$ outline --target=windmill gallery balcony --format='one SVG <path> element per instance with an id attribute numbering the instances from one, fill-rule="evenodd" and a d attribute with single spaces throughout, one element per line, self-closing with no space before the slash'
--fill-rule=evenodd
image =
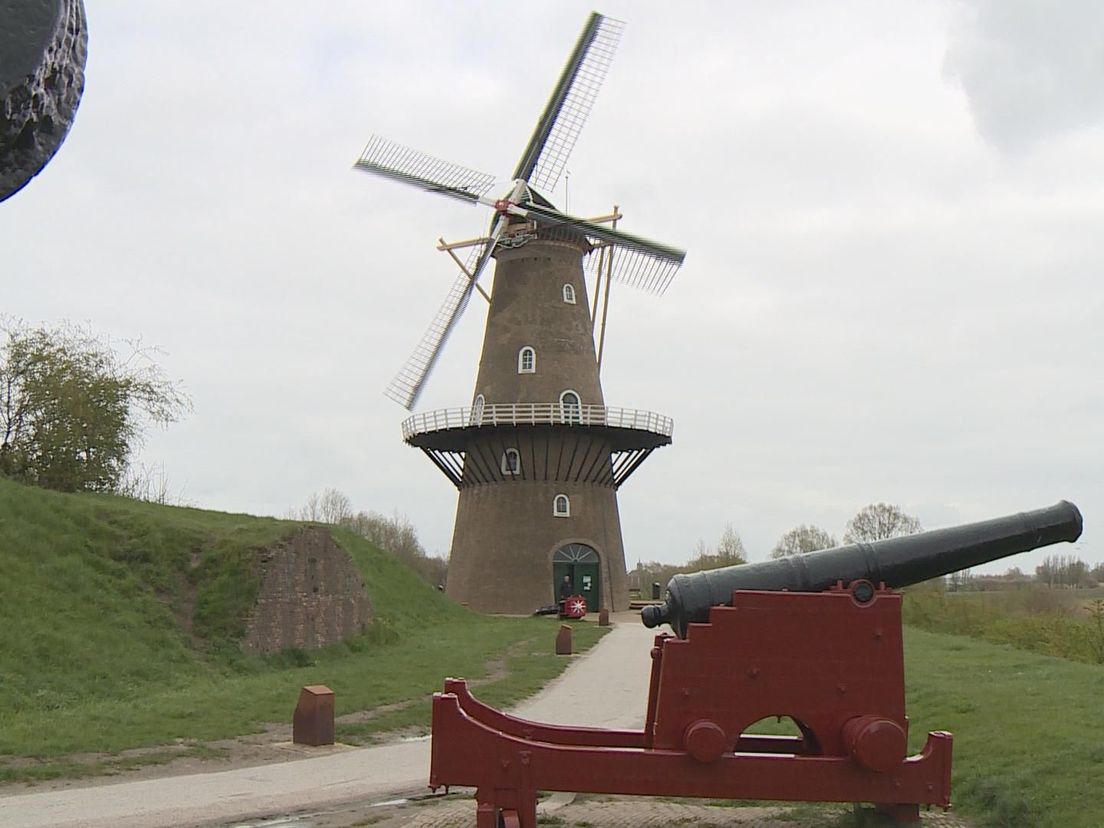
<path id="1" fill-rule="evenodd" d="M 402 423 L 403 441 L 422 450 L 458 488 L 504 480 L 548 479 L 569 470 L 571 479 L 619 487 L 654 449 L 672 443 L 673 419 L 650 411 L 593 405 L 566 405 L 558 403 L 489 404 L 474 408 L 445 408 L 413 415 Z M 490 461 L 465 463 L 465 455 L 477 447 L 494 456 L 520 450 L 531 462 L 521 462 L 515 472 L 503 464 L 500 475 L 497 463 Z M 559 456 L 553 464 L 548 455 L 550 446 L 555 444 L 558 454 L 566 436 L 572 437 L 571 460 Z M 582 462 L 590 456 L 594 461 Z"/>

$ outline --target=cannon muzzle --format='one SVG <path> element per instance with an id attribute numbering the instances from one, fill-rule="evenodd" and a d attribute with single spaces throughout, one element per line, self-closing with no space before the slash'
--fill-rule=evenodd
<path id="1" fill-rule="evenodd" d="M 708 622 L 710 607 L 729 604 L 735 590 L 821 592 L 840 582 L 863 580 L 893 588 L 901 588 L 1012 555 L 1064 541 L 1071 542 L 1081 536 L 1083 519 L 1077 507 L 1065 500 L 1051 507 L 970 524 L 867 543 L 860 543 L 774 560 L 674 576 L 668 583 L 665 604 L 645 607 L 641 619 L 648 628 L 668 623 L 679 637 L 685 637 L 688 623 Z"/>

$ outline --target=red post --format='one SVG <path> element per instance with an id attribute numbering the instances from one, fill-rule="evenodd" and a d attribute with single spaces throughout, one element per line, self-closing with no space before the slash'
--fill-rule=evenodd
<path id="1" fill-rule="evenodd" d="M 334 692 L 328 687 L 321 685 L 311 685 L 302 688 L 293 717 L 293 743 L 313 746 L 332 745 L 335 740 L 335 711 Z"/>
<path id="2" fill-rule="evenodd" d="M 562 624 L 557 634 L 555 644 L 555 651 L 556 655 L 571 655 L 573 651 L 572 648 L 572 629 L 570 625 Z"/>

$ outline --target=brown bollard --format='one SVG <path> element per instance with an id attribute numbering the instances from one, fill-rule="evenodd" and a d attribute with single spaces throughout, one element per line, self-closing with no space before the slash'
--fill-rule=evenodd
<path id="1" fill-rule="evenodd" d="M 610 626 L 609 614 L 609 610 L 607 608 L 603 608 L 599 611 L 598 622 L 598 626 Z"/>
<path id="2" fill-rule="evenodd" d="M 335 713 L 334 691 L 320 684 L 302 687 L 293 717 L 293 743 L 313 746 L 334 745 L 335 729 L 334 725 Z"/>
<path id="3" fill-rule="evenodd" d="M 556 636 L 555 651 L 556 655 L 572 655 L 572 629 L 570 625 L 562 624 Z"/>

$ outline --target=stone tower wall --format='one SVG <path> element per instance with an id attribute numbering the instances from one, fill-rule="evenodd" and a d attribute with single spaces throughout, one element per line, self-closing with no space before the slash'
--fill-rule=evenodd
<path id="1" fill-rule="evenodd" d="M 483 393 L 487 404 L 522 402 L 544 403 L 558 402 L 562 391 L 570 389 L 579 394 L 583 405 L 605 405 L 599 378 L 588 303 L 578 247 L 562 242 L 532 241 L 520 247 L 498 251 L 494 284 L 474 396 Z M 536 350 L 536 371 L 531 374 L 518 374 L 518 353 L 525 345 Z M 571 284 L 575 290 L 576 304 L 563 302 L 563 284 Z"/>
<path id="2" fill-rule="evenodd" d="M 551 482 L 523 481 L 463 488 L 459 496 L 447 590 L 451 597 L 481 612 L 528 614 L 557 600 L 552 573 L 552 558 L 555 550 L 569 543 L 583 543 L 594 547 L 599 554 L 603 606 L 615 610 L 627 609 L 628 587 L 615 489 L 589 484 L 575 485 Z M 567 494 L 571 502 L 571 516 L 566 518 L 553 516 L 553 498 L 558 494 Z"/>
<path id="3" fill-rule="evenodd" d="M 483 430 L 466 445 L 464 482 L 460 490 L 447 585 L 449 595 L 479 611 L 526 614 L 555 601 L 551 559 L 555 550 L 571 542 L 592 546 L 600 556 L 602 606 L 616 610 L 627 609 L 628 596 L 623 545 L 615 490 L 611 485 L 584 481 L 609 468 L 610 445 L 584 427 L 535 426 Z M 497 266 L 474 397 L 482 393 L 486 405 L 517 403 L 558 403 L 564 390 L 576 391 L 582 405 L 605 405 L 595 355 L 588 298 L 580 260 L 583 249 L 571 243 L 538 240 L 496 252 Z M 517 448 L 522 466 L 517 475 L 503 475 L 500 460 L 506 448 Z M 525 345 L 536 351 L 535 373 L 518 372 L 518 354 Z M 568 518 L 553 515 L 553 499 L 565 493 L 572 503 Z M 563 300 L 563 285 L 574 287 L 575 303 Z"/>
<path id="4" fill-rule="evenodd" d="M 259 554 L 258 560 L 261 582 L 259 594 L 242 643 L 244 652 L 271 653 L 290 648 L 310 649 L 330 645 L 363 631 L 374 613 L 363 579 L 349 555 L 335 543 L 327 529 L 313 526 L 305 527 L 283 542 Z"/>

